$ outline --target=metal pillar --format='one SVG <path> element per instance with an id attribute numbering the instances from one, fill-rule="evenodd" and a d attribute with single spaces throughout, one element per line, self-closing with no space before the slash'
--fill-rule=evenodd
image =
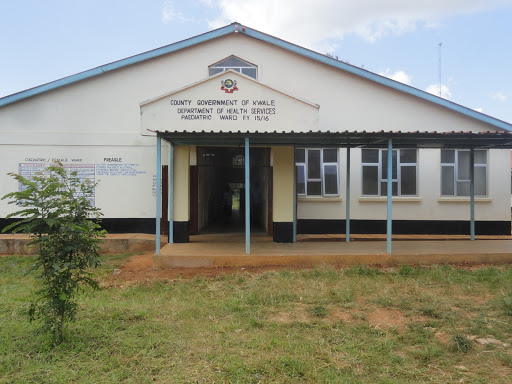
<path id="1" fill-rule="evenodd" d="M 350 147 L 345 148 L 347 152 L 346 165 L 346 243 L 350 242 Z"/>
<path id="2" fill-rule="evenodd" d="M 169 143 L 170 145 L 169 169 L 169 187 L 168 191 L 169 211 L 169 226 L 168 243 L 171 244 L 173 243 L 173 236 L 174 202 L 174 147 L 173 143 Z"/>
<path id="3" fill-rule="evenodd" d="M 392 140 L 390 137 L 388 140 L 388 153 L 387 176 L 387 253 L 391 255 L 392 247 Z"/>
<path id="4" fill-rule="evenodd" d="M 475 240 L 475 202 L 474 179 L 474 150 L 473 146 L 470 150 L 470 232 L 471 240 Z"/>
<path id="5" fill-rule="evenodd" d="M 246 232 L 245 236 L 246 248 L 246 254 L 250 254 L 250 166 L 249 143 L 249 139 L 247 136 L 245 139 L 245 228 Z"/>
<path id="6" fill-rule="evenodd" d="M 161 160 L 161 137 L 157 135 L 157 161 L 156 168 L 157 166 L 156 173 L 156 255 L 160 254 L 160 236 L 161 230 L 160 226 L 161 216 Z"/>
<path id="7" fill-rule="evenodd" d="M 294 146 L 293 163 L 293 170 L 294 174 L 293 185 L 293 240 L 294 244 L 296 242 L 297 230 L 297 190 L 296 192 L 297 176 L 296 162 L 295 153 L 295 148 Z"/>

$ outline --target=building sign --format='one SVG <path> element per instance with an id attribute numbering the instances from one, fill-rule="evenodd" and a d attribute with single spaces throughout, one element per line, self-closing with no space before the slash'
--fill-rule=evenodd
<path id="1" fill-rule="evenodd" d="M 64 151 L 57 157 L 44 155 L 44 151 L 40 151 L 43 156 L 28 156 L 18 163 L 18 173 L 22 176 L 29 179 L 38 173 L 43 171 L 50 165 L 60 162 L 69 176 L 74 171 L 81 182 L 87 180 L 94 185 L 99 181 L 101 186 L 106 183 L 115 185 L 122 190 L 122 185 L 127 182 L 118 178 L 125 179 L 132 178 L 140 176 L 144 177 L 148 171 L 141 164 L 128 162 L 124 157 L 116 156 L 92 156 L 92 158 L 97 157 L 97 161 L 91 161 L 91 154 L 88 152 L 88 159 L 78 156 L 66 156 Z M 94 187 L 91 195 L 87 196 L 93 206 L 96 202 L 96 187 Z M 20 182 L 18 186 L 20 191 L 25 188 Z M 78 196 L 81 194 L 77 191 L 74 195 Z"/>
<path id="2" fill-rule="evenodd" d="M 240 100 L 236 99 L 232 100 L 216 99 L 201 99 L 197 100 L 185 99 L 170 100 L 171 108 L 176 107 L 175 112 L 180 115 L 180 120 L 230 120 L 235 121 L 239 120 L 246 121 L 250 120 L 259 121 L 270 121 L 271 117 L 277 113 L 276 100 L 272 99 L 268 100 L 252 100 L 246 99 Z"/>
<path id="3" fill-rule="evenodd" d="M 45 161 L 45 162 L 29 162 L 19 163 L 18 170 L 18 174 L 26 178 L 30 179 L 38 173 L 43 171 L 50 165 L 56 162 L 67 162 L 68 158 L 53 158 L 49 164 L 46 160 L 50 161 L 50 159 L 42 158 L 32 159 L 34 158 L 26 158 L 26 160 L 30 161 L 34 160 Z M 95 184 L 95 164 L 81 164 L 82 159 L 71 159 L 75 162 L 64 164 L 62 165 L 68 175 L 71 175 L 72 172 L 76 173 L 76 177 L 80 180 L 81 184 L 87 180 L 92 184 Z M 92 194 L 87 197 L 93 207 L 95 204 L 95 189 L 93 188 Z M 77 191 L 74 193 L 75 197 L 81 196 L 81 192 Z M 19 187 L 20 192 L 26 188 L 20 183 Z"/>
<path id="4" fill-rule="evenodd" d="M 141 104 L 141 118 L 143 133 L 154 131 L 196 131 L 217 132 L 238 130 L 254 132 L 285 131 L 309 131 L 318 129 L 318 106 L 276 90 L 235 72 L 226 72 L 212 77 L 201 82 L 172 93 Z"/>

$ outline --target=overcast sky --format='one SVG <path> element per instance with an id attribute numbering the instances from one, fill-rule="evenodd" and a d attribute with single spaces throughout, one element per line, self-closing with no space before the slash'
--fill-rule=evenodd
<path id="1" fill-rule="evenodd" d="M 332 54 L 349 63 L 439 95 L 439 46 L 441 42 L 441 96 L 455 102 L 512 123 L 512 0 L 232 0 L 46 0 L 0 1 L 0 97 L 14 93 L 107 63 L 178 41 L 236 21 L 261 31 L 320 52 Z"/>

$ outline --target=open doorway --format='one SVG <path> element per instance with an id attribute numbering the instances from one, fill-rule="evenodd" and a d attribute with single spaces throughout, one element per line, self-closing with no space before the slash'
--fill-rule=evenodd
<path id="1" fill-rule="evenodd" d="M 191 221 L 194 233 L 241 233 L 245 231 L 245 159 L 243 147 L 197 147 L 197 165 L 195 170 L 191 170 Z M 270 233 L 272 220 L 271 202 L 272 188 L 272 178 L 270 164 L 270 148 L 250 148 L 251 216 L 251 232 Z M 231 194 L 231 209 L 227 208 L 228 203 L 226 197 Z"/>

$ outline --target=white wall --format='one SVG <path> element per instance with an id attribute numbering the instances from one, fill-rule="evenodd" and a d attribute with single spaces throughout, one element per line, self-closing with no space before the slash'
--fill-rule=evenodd
<path id="1" fill-rule="evenodd" d="M 259 81 L 283 92 L 320 105 L 320 130 L 394 130 L 409 131 L 494 130 L 490 126 L 417 98 L 399 92 L 317 62 L 239 34 L 234 34 L 161 57 L 114 71 L 8 105 L 0 108 L 0 129 L 2 133 L 2 143 L 19 142 L 19 134 L 27 132 L 33 133 L 21 141 L 48 142 L 46 132 L 54 132 L 63 137 L 79 134 L 82 144 L 94 144 L 108 140 L 112 143 L 130 145 L 143 143 L 143 138 L 133 136 L 140 131 L 140 103 L 182 88 L 207 77 L 208 65 L 234 54 L 259 66 Z M 181 127 L 167 127 L 172 131 Z"/>
<path id="2" fill-rule="evenodd" d="M 393 219 L 402 220 L 469 220 L 470 216 L 469 197 L 441 197 L 440 162 L 440 149 L 419 149 L 418 154 L 418 196 L 410 197 L 393 197 Z M 510 154 L 509 150 L 488 150 L 488 197 L 476 197 L 475 212 L 475 219 L 484 221 L 501 220 L 510 220 L 510 209 L 509 205 L 510 188 L 508 163 Z M 361 149 L 351 149 L 351 190 L 350 213 L 352 219 L 385 220 L 387 216 L 387 202 L 386 197 L 368 197 L 362 196 L 361 162 Z M 346 218 L 346 150 L 341 148 L 339 156 L 340 184 L 340 198 L 309 197 L 305 198 L 299 198 L 298 209 L 298 219 L 312 219 L 316 218 L 333 219 Z"/>
<path id="3" fill-rule="evenodd" d="M 153 177 L 155 173 L 155 138 L 141 135 L 140 103 L 187 86 L 207 77 L 208 66 L 233 54 L 257 65 L 261 82 L 291 95 L 319 105 L 319 130 L 375 131 L 379 130 L 408 131 L 485 131 L 494 129 L 490 126 L 414 97 L 396 91 L 240 34 L 233 34 L 228 36 L 54 90 L 0 108 L 0 194 L 4 195 L 18 187 L 5 173 L 18 171 L 19 165 L 29 158 L 77 157 L 90 164 L 104 164 L 105 157 L 122 157 L 127 164 L 137 164 L 142 173 L 135 176 L 103 176 L 97 192 L 97 205 L 103 209 L 106 217 L 154 217 Z M 463 203 L 439 202 L 439 157 L 436 150 L 424 150 L 419 156 L 419 200 L 410 202 L 396 202 L 393 216 L 398 219 L 421 217 L 428 214 L 429 219 L 465 220 L 469 218 L 469 208 Z M 507 220 L 509 213 L 510 181 L 510 151 L 490 151 L 489 164 L 489 201 L 477 203 L 476 216 L 478 220 Z M 352 149 L 352 198 L 351 205 L 353 218 L 385 218 L 385 202 L 360 201 L 360 152 Z M 344 150 L 340 154 L 341 185 L 342 198 L 323 202 L 299 202 L 298 218 L 344 218 Z M 0 217 L 4 217 L 11 209 L 4 200 L 0 205 Z M 163 145 L 163 164 L 167 164 L 167 147 Z M 180 126 L 169 126 L 168 130 L 180 130 Z M 305 127 L 297 126 L 294 130 L 299 131 Z"/>
<path id="4" fill-rule="evenodd" d="M 156 165 L 155 154 L 155 147 L 133 146 L 129 147 L 117 146 L 54 146 L 32 145 L 28 146 L 18 145 L 0 145 L 2 160 L 1 166 L 2 180 L 0 187 L 1 196 L 18 189 L 17 182 L 4 174 L 11 172 L 17 173 L 31 169 L 39 170 L 51 164 L 53 159 L 60 159 L 64 166 L 71 166 L 80 167 L 93 177 L 99 184 L 96 188 L 95 197 L 95 205 L 100 208 L 106 217 L 121 218 L 131 218 L 135 217 L 146 218 L 155 217 L 155 188 L 154 181 Z M 0 219 L 17 208 L 12 205 L 8 205 L 5 199 L 0 204 Z"/>

